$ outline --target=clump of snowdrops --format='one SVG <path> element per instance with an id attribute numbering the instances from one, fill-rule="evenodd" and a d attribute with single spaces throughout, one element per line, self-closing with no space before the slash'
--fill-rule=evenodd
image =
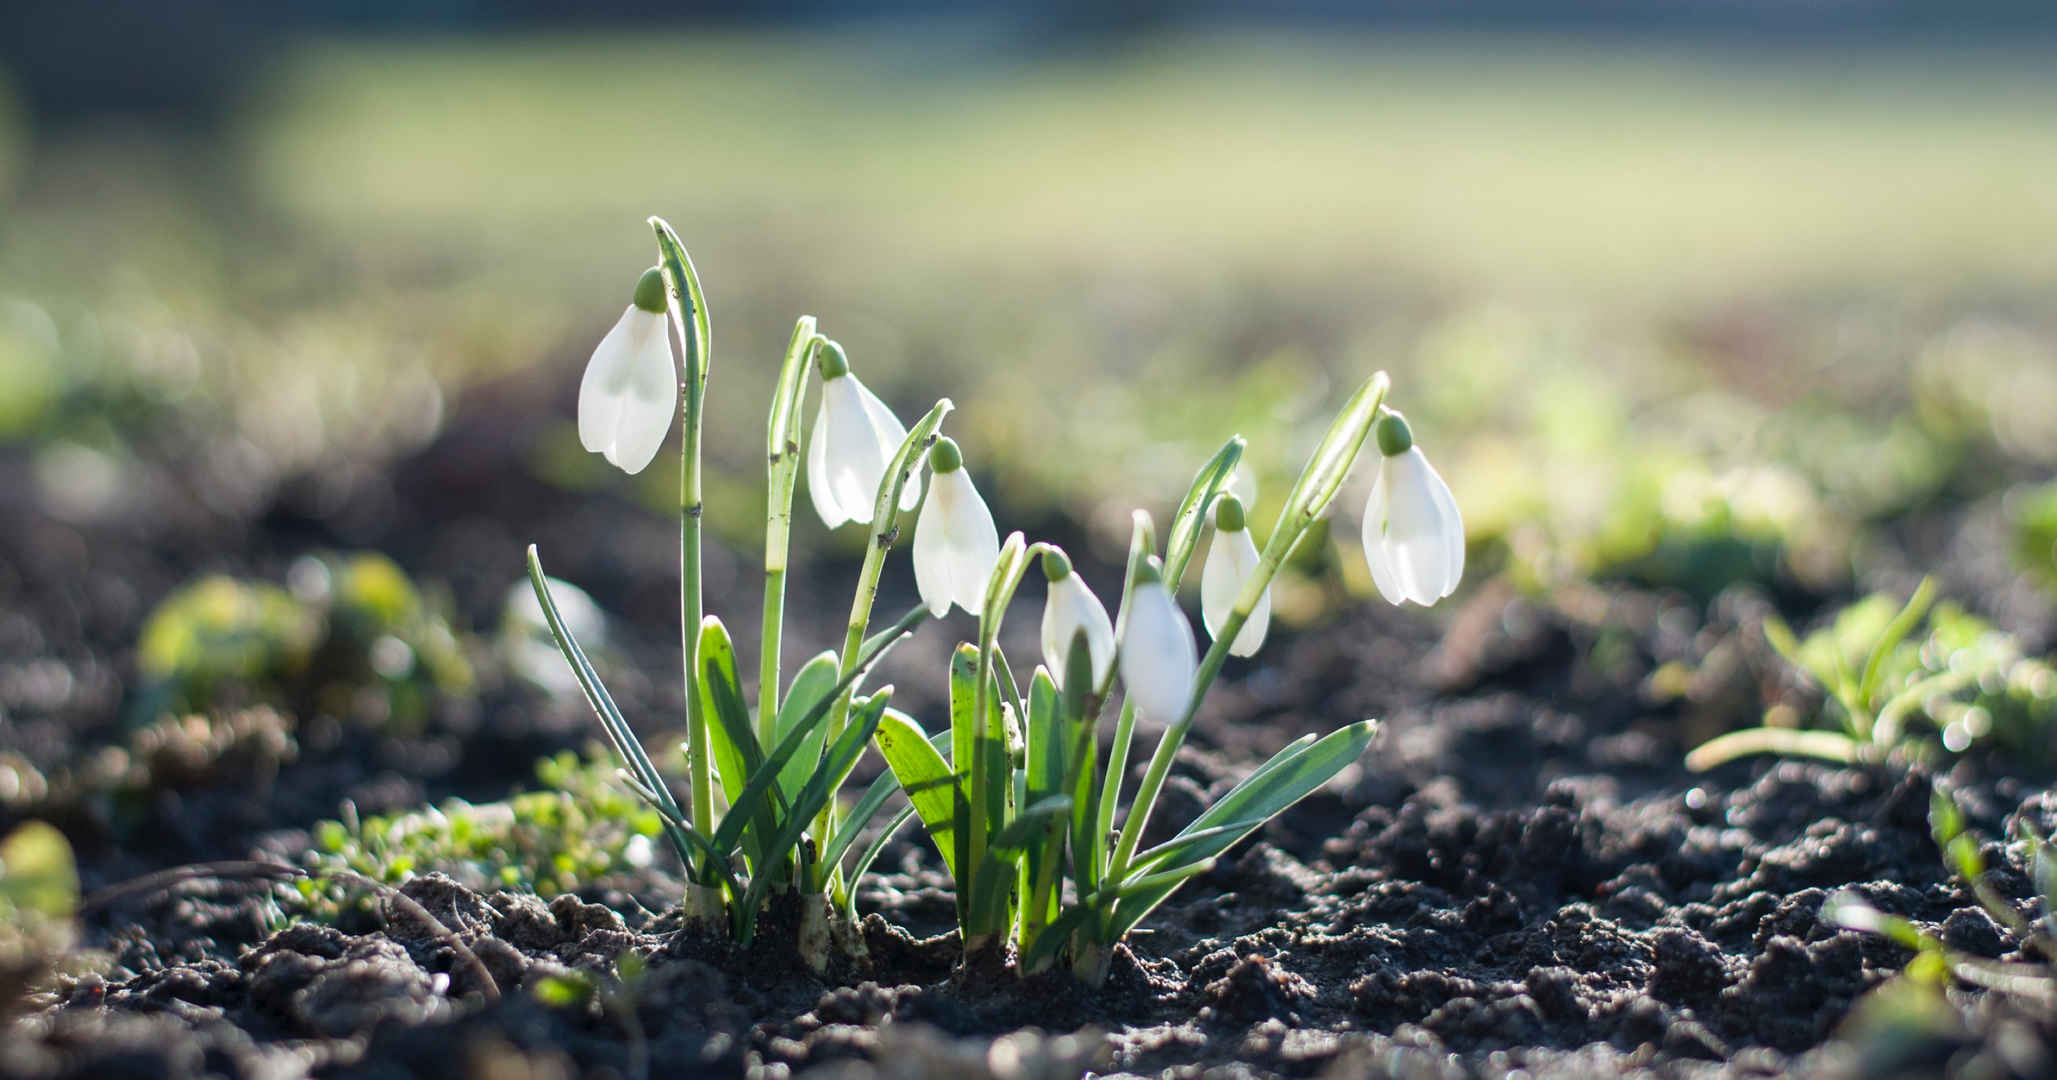
<path id="1" fill-rule="evenodd" d="M 1336 775 L 1370 744 L 1374 720 L 1292 743 L 1167 841 L 1145 849 L 1140 842 L 1178 749 L 1228 655 L 1254 655 L 1267 636 L 1270 582 L 1287 556 L 1327 510 L 1368 440 L 1381 455 L 1363 520 L 1366 559 L 1379 592 L 1392 603 L 1432 604 L 1454 591 L 1465 564 L 1462 522 L 1451 492 L 1415 444 L 1405 419 L 1385 405 L 1389 379 L 1376 373 L 1349 398 L 1304 468 L 1261 545 L 1231 484 L 1246 444 L 1233 437 L 1197 473 L 1159 542 L 1154 519 L 1138 509 L 1114 617 L 1058 546 L 1012 533 L 1003 540 L 958 445 L 941 431 L 953 403 L 943 397 L 909 428 L 861 382 L 843 348 L 802 316 L 790 340 L 768 415 L 764 602 L 753 708 L 733 640 L 719 617 L 703 614 L 700 580 L 700 432 L 709 365 L 709 318 L 692 262 L 668 224 L 652 218 L 660 255 L 584 372 L 578 416 L 582 445 L 632 474 L 653 461 L 682 405 L 681 578 L 688 800 L 680 805 L 560 618 L 534 547 L 529 550 L 530 579 L 557 641 L 623 763 L 622 778 L 664 818 L 666 837 L 688 870 L 687 916 L 749 943 L 770 900 L 789 896 L 800 903 L 794 948 L 817 969 L 838 949 L 859 952 L 853 886 L 894 831 L 917 816 L 952 875 L 966 957 L 1013 956 L 1029 971 L 1065 964 L 1087 982 L 1103 980 L 1114 946 L 1148 913 L 1232 845 Z M 804 453 L 809 500 L 826 527 L 858 526 L 870 532 L 841 648 L 822 651 L 783 684 L 779 667 L 789 542 L 808 386 L 821 386 Z M 949 715 L 927 724 L 891 706 L 891 686 L 866 689 L 865 673 L 921 622 L 957 607 L 978 619 L 976 639 L 959 644 L 948 667 Z M 1046 583 L 1040 661 L 1023 682 L 996 642 L 1019 587 L 1038 568 Z M 873 605 L 901 512 L 917 512 L 911 548 L 920 604 L 873 634 Z M 1175 594 L 1209 528 L 1213 538 L 1201 571 L 1202 621 L 1212 643 L 1202 655 Z M 1163 729 L 1125 818 L 1117 812 L 1140 715 Z M 890 768 L 846 809 L 837 794 L 868 744 L 877 747 Z M 909 803 L 861 848 L 856 842 L 898 788 Z M 1120 690 L 1111 739 L 1103 744 L 1101 720 Z"/>

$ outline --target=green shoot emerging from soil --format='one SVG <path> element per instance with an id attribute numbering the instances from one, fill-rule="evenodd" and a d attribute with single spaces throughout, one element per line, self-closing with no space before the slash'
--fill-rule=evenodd
<path id="1" fill-rule="evenodd" d="M 1114 947 L 1150 911 L 1223 852 L 1354 762 L 1374 736 L 1373 720 L 1294 742 L 1167 842 L 1139 851 L 1149 817 L 1206 693 L 1229 655 L 1254 654 L 1264 639 L 1271 581 L 1299 541 L 1317 527 L 1368 440 L 1382 456 L 1362 522 L 1370 577 L 1389 601 L 1433 604 L 1455 590 L 1464 567 L 1464 526 L 1448 488 L 1417 446 L 1405 420 L 1384 405 L 1389 380 L 1378 372 L 1347 401 L 1303 470 L 1261 549 L 1251 535 L 1242 502 L 1227 491 L 1246 444 L 1234 437 L 1198 473 L 1179 504 L 1160 552 L 1151 516 L 1138 509 L 1118 616 L 1113 621 L 1058 547 L 1013 533 L 1003 544 L 959 447 L 939 430 L 952 405 L 942 398 L 909 429 L 859 379 L 842 347 L 800 318 L 790 341 L 769 412 L 764 606 L 754 711 L 734 643 L 720 619 L 702 612 L 700 585 L 700 435 L 709 357 L 708 313 L 690 260 L 667 224 L 653 218 L 660 257 L 593 358 L 580 389 L 579 426 L 583 445 L 632 474 L 652 460 L 682 402 L 681 579 L 688 800 L 681 806 L 565 625 L 533 547 L 530 579 L 549 627 L 623 765 L 621 776 L 655 811 L 688 876 L 687 917 L 749 943 L 774 896 L 797 898 L 796 951 L 818 970 L 836 948 L 856 952 L 854 883 L 901 824 L 918 815 L 953 876 L 966 959 L 1018 958 L 1030 971 L 1065 962 L 1086 982 L 1103 979 Z M 810 500 L 828 528 L 857 523 L 870 532 L 841 649 L 818 654 L 780 691 L 779 667 L 793 498 L 802 464 L 800 424 L 811 370 L 822 389 L 805 461 Z M 919 721 L 889 706 L 890 688 L 863 692 L 865 672 L 920 622 L 958 606 L 979 619 L 977 638 L 957 647 L 949 668 L 949 719 L 932 737 Z M 1039 564 L 1050 587 L 1042 629 L 1044 660 L 1024 686 L 998 645 L 1002 622 L 1022 582 Z M 899 538 L 898 514 L 918 509 L 912 559 L 922 604 L 876 635 L 871 614 L 886 556 Z M 1216 532 L 1201 584 L 1211 648 L 1201 657 L 1175 594 L 1210 521 Z M 1126 819 L 1114 819 L 1140 714 L 1163 729 Z M 861 753 L 875 743 L 890 767 L 846 812 L 837 795 Z M 1119 673 L 1125 696 L 1103 765 L 1098 721 Z M 861 847 L 855 842 L 899 787 L 911 804 Z M 675 380 L 667 325 L 683 358 L 683 377 Z"/>
<path id="2" fill-rule="evenodd" d="M 2018 640 L 1952 604 L 1935 605 L 1934 583 L 1926 578 L 1903 606 L 1884 594 L 1875 594 L 1837 613 L 1829 623 L 1801 640 L 1776 616 L 1765 620 L 1765 636 L 1781 656 L 1829 693 L 1824 712 L 1833 717 L 1837 729 L 1805 729 L 1775 722 L 1781 709 L 1767 715 L 1765 725 L 1721 735 L 1696 748 L 1687 758 L 1688 767 L 1701 771 L 1748 754 L 1769 753 L 1817 757 L 1840 763 L 1877 760 L 1895 752 L 1920 757 L 1960 753 L 1979 743 L 1991 743 L 2036 760 L 2050 760 L 2057 731 L 2057 670 L 2045 661 L 2026 656 Z"/>
<path id="3" fill-rule="evenodd" d="M 1879 935 L 1915 952 L 1900 976 L 1873 990 L 1853 1011 L 1849 1024 L 1861 1045 L 1880 1051 L 1907 1044 L 1912 1035 L 1956 1026 L 1958 1007 L 1947 993 L 1954 982 L 2019 999 L 2029 1010 L 2042 1015 L 2057 1004 L 2057 938 L 2051 931 L 2057 914 L 2057 847 L 2018 817 L 2016 841 L 2043 909 L 2040 917 L 2029 919 L 1991 885 L 1979 838 L 1967 831 L 1961 810 L 1948 792 L 1938 787 L 1931 796 L 1930 828 L 1946 866 L 1992 920 L 2013 938 L 2024 959 L 2010 962 L 1969 954 L 1952 947 L 1903 916 L 1881 912 L 1855 890 L 1838 890 L 1822 906 L 1825 919 L 1848 928 Z"/>

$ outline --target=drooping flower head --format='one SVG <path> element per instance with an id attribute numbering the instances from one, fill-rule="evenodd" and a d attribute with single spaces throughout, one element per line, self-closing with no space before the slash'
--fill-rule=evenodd
<path id="1" fill-rule="evenodd" d="M 1414 443 L 1410 428 L 1399 413 L 1387 411 L 1376 421 L 1375 436 L 1382 458 L 1365 512 L 1363 531 L 1365 553 L 1373 580 L 1383 597 L 1396 606 L 1408 601 L 1428 607 L 1453 593 L 1462 577 L 1465 560 L 1465 537 L 1461 514 L 1448 486 Z"/>
<path id="2" fill-rule="evenodd" d="M 1041 558 L 1048 589 L 1041 625 L 1041 646 L 1046 667 L 1059 687 L 1063 685 L 1071 644 L 1080 633 L 1084 633 L 1095 687 L 1104 685 L 1113 665 L 1116 649 L 1112 624 L 1105 607 L 1077 573 L 1063 550 L 1048 545 Z"/>
<path id="3" fill-rule="evenodd" d="M 1164 723 L 1174 723 L 1184 715 L 1198 670 L 1198 657 L 1190 625 L 1163 579 L 1161 563 L 1152 555 L 1138 570 L 1120 648 L 1120 669 L 1127 694 L 1141 712 Z"/>
<path id="4" fill-rule="evenodd" d="M 912 551 L 918 593 L 936 618 L 944 616 L 954 602 L 974 617 L 981 614 L 988 581 L 999 558 L 999 538 L 992 515 L 963 466 L 961 452 L 953 440 L 944 437 L 930 447 L 929 462 L 933 477 L 927 499 L 917 519 Z"/>
<path id="5" fill-rule="evenodd" d="M 822 380 L 822 396 L 809 444 L 807 462 L 809 494 L 818 515 L 831 530 L 847 522 L 871 524 L 882 480 L 907 431 L 887 406 L 852 373 L 846 356 L 839 343 L 824 342 L 817 361 Z M 912 510 L 921 499 L 922 479 L 918 468 L 903 487 L 899 506 L 902 511 Z"/>
<path id="6" fill-rule="evenodd" d="M 582 377 L 578 406 L 578 425 L 582 446 L 632 475 L 647 467 L 664 441 L 678 408 L 679 384 L 668 334 L 665 287 L 661 272 L 655 266 L 642 274 L 629 306 L 594 351 Z"/>
<path id="7" fill-rule="evenodd" d="M 1202 572 L 1201 589 L 1203 622 L 1211 638 L 1219 638 L 1232 612 L 1236 600 L 1258 569 L 1259 552 L 1247 526 L 1242 502 L 1233 494 L 1223 494 L 1214 502 L 1215 531 Z M 1255 655 L 1265 640 L 1272 607 L 1268 585 L 1230 646 L 1230 654 L 1241 657 Z"/>

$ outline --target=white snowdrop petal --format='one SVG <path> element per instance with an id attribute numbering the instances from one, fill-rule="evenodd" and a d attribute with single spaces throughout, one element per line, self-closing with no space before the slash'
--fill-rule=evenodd
<path id="1" fill-rule="evenodd" d="M 1139 586 L 1131 596 L 1132 605 L 1121 650 L 1120 664 L 1125 687 L 1140 711 L 1168 724 L 1182 717 L 1197 671 L 1198 659 L 1189 624 L 1166 587 L 1160 582 Z"/>
<path id="2" fill-rule="evenodd" d="M 1212 536 L 1201 574 L 1202 622 L 1210 638 L 1218 638 L 1232 610 L 1234 600 L 1241 584 L 1226 535 L 1217 529 Z"/>
<path id="3" fill-rule="evenodd" d="M 948 540 L 945 534 L 945 518 L 938 493 L 933 493 L 918 515 L 911 553 L 914 566 L 918 595 L 928 607 L 932 616 L 940 618 L 947 614 L 952 602 L 952 595 L 947 574 Z"/>
<path id="4" fill-rule="evenodd" d="M 982 612 L 985 589 L 999 555 L 999 539 L 992 516 L 965 469 L 959 468 L 937 476 L 918 517 L 913 549 L 918 591 L 934 615 L 942 617 L 953 602 L 975 616 Z"/>
<path id="5" fill-rule="evenodd" d="M 1230 648 L 1231 655 L 1246 657 L 1253 655 L 1260 649 L 1267 635 L 1271 608 L 1270 594 L 1268 586 L 1260 595 L 1243 627 L 1238 633 Z M 1236 578 L 1238 593 L 1256 573 L 1260 556 L 1249 531 L 1245 529 L 1233 534 L 1228 548 L 1230 561 Z"/>
<path id="6" fill-rule="evenodd" d="M 1386 540 L 1387 531 L 1386 492 L 1388 487 L 1387 464 L 1391 459 L 1384 459 L 1376 472 L 1372 492 L 1366 506 L 1363 527 L 1363 547 L 1374 584 L 1384 599 L 1397 607 L 1406 600 L 1394 571 Z"/>
<path id="7" fill-rule="evenodd" d="M 837 502 L 828 468 L 827 441 L 825 434 L 828 418 L 827 398 L 825 393 L 809 435 L 806 463 L 809 496 L 817 513 L 827 528 L 834 529 L 850 521 L 851 517 Z"/>
<path id="8" fill-rule="evenodd" d="M 863 398 L 862 386 L 854 375 L 844 375 L 824 383 L 826 422 L 826 473 L 835 503 L 850 521 L 870 525 L 878 488 L 891 452 L 881 453 Z"/>
<path id="9" fill-rule="evenodd" d="M 907 429 L 878 396 L 851 376 L 878 447 L 881 479 L 907 435 Z M 924 471 L 920 464 L 926 457 L 919 459 L 915 468 L 903 487 L 900 500 L 900 511 L 912 511 L 921 499 Z"/>
<path id="10" fill-rule="evenodd" d="M 1416 446 L 1382 462 L 1365 512 L 1364 539 L 1367 562 L 1381 595 L 1394 604 L 1412 602 L 1428 606 L 1453 593 L 1461 579 L 1464 565 L 1463 520 L 1447 485 Z"/>
<path id="11" fill-rule="evenodd" d="M 1104 683 L 1114 658 L 1114 641 L 1111 620 L 1100 602 L 1075 572 L 1049 585 L 1041 628 L 1041 643 L 1046 668 L 1061 689 L 1071 641 L 1082 630 L 1086 633 L 1088 655 L 1095 684 Z"/>
<path id="12" fill-rule="evenodd" d="M 663 313 L 644 312 L 631 304 L 595 350 L 582 377 L 578 413 L 581 444 L 632 475 L 648 466 L 665 439 L 677 410 L 678 388 Z"/>

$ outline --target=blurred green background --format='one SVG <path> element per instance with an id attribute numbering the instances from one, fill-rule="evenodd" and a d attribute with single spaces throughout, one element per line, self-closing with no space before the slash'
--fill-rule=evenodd
<path id="1" fill-rule="evenodd" d="M 794 316 L 811 312 L 903 415 L 950 395 L 956 433 L 1006 519 L 1065 516 L 1118 541 L 1130 505 L 1166 507 L 1196 462 L 1231 431 L 1246 433 L 1267 493 L 1280 495 L 1339 392 L 1381 366 L 1466 508 L 1476 551 L 1534 585 L 1624 566 L 1691 575 L 1663 560 L 1732 559 L 1713 577 L 1782 576 L 1832 587 L 1862 561 L 1864 527 L 1923 503 L 1991 494 L 2057 461 L 2057 319 L 2057 76 L 2040 44 L 1497 33 L 1180 29 L 1048 50 L 954 23 L 389 34 L 327 32 L 267 42 L 217 118 L 196 126 L 116 114 L 42 123 L 21 105 L 0 111 L 0 435 L 49 495 L 88 514 L 126 462 L 161 451 L 144 432 L 186 429 L 228 439 L 241 483 L 260 493 L 344 465 L 379 468 L 427 446 L 465 403 L 514 395 L 533 409 L 535 472 L 565 487 L 616 490 L 625 482 L 579 450 L 570 424 L 577 376 L 652 253 L 645 215 L 671 219 L 701 266 L 715 325 L 713 514 L 723 536 L 754 545 L 763 401 Z M 653 508 L 676 488 L 663 466 L 638 481 Z"/>

